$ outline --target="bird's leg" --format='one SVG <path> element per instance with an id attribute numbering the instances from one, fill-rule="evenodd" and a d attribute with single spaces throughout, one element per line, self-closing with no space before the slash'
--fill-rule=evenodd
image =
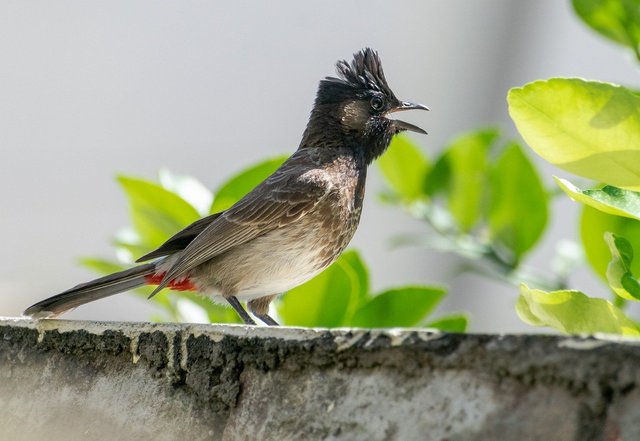
<path id="1" fill-rule="evenodd" d="M 280 326 L 273 318 L 268 315 L 269 305 L 276 295 L 272 295 L 270 296 L 266 296 L 255 299 L 248 302 L 248 307 L 251 312 L 259 319 L 266 324 L 270 326 Z"/>
<path id="2" fill-rule="evenodd" d="M 231 297 L 226 297 L 226 299 L 230 305 L 234 308 L 237 313 L 244 322 L 245 324 L 250 325 L 256 325 L 255 321 L 254 321 L 244 309 L 238 299 L 234 296 L 229 296 Z"/>
<path id="3" fill-rule="evenodd" d="M 255 314 L 256 317 L 266 324 L 270 326 L 281 326 L 279 325 L 280 324 L 267 314 Z"/>

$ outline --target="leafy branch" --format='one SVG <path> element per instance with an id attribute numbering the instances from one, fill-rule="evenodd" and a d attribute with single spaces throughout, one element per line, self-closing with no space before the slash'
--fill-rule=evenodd
<path id="1" fill-rule="evenodd" d="M 561 290 L 546 292 L 522 287 L 517 312 L 524 321 L 533 325 L 550 327 L 566 332 L 602 332 L 638 336 L 640 331 L 639 325 L 622 311 L 629 303 L 640 301 L 640 284 L 637 278 L 640 268 L 639 260 L 634 258 L 634 248 L 640 241 L 640 166 L 637 160 L 640 155 L 640 99 L 633 90 L 609 83 L 577 79 L 553 78 L 512 89 L 508 94 L 509 112 L 518 130 L 529 146 L 544 159 L 570 173 L 604 183 L 584 191 L 566 179 L 556 178 L 556 183 L 569 197 L 583 205 L 580 221 L 581 240 L 588 262 L 613 293 L 613 301 L 590 297 L 578 291 Z M 590 0 L 574 0 L 573 5 L 576 12 L 588 26 L 607 38 L 631 49 L 640 63 L 640 11 L 636 1 Z"/>
<path id="2" fill-rule="evenodd" d="M 623 312 L 628 303 L 640 301 L 640 260 L 634 258 L 634 248 L 640 244 L 640 98 L 634 90 L 608 83 L 570 78 L 554 78 L 532 82 L 508 92 L 509 113 L 524 140 L 543 159 L 568 172 L 603 184 L 583 190 L 566 179 L 556 178 L 557 189 L 547 192 L 543 190 L 536 172 L 518 144 L 510 142 L 500 148 L 496 147 L 497 131 L 485 129 L 463 135 L 450 144 L 432 166 L 420 151 L 406 139 L 381 161 L 381 169 L 394 193 L 384 195 L 384 200 L 400 204 L 413 216 L 428 224 L 433 234 L 416 242 L 459 254 L 467 259 L 469 269 L 520 285 L 520 295 L 516 309 L 522 320 L 535 326 L 547 326 L 568 333 L 612 333 L 640 336 L 640 326 Z M 538 242 L 546 224 L 549 197 L 562 192 L 583 205 L 580 221 L 580 239 L 586 260 L 612 293 L 613 301 L 591 297 L 578 291 L 566 289 L 568 275 L 583 259 L 574 244 L 563 242 L 558 244 L 556 261 L 550 271 L 534 272 L 522 264 L 524 258 Z M 603 36 L 631 50 L 640 63 L 640 9 L 636 0 L 572 0 L 575 11 L 586 24 Z M 397 178 L 411 173 L 407 186 Z"/>
<path id="3" fill-rule="evenodd" d="M 517 285 L 523 281 L 540 288 L 559 289 L 566 286 L 569 272 L 582 261 L 579 254 L 566 252 L 567 248 L 576 249 L 564 242 L 559 245 L 557 260 L 564 260 L 563 265 L 555 265 L 547 271 L 537 271 L 524 264 L 525 258 L 541 238 L 546 226 L 550 196 L 544 187 L 534 167 L 518 144 L 512 141 L 500 144 L 497 129 L 480 129 L 460 136 L 450 143 L 432 163 L 408 137 L 396 137 L 387 153 L 378 162 L 390 189 L 381 195 L 383 201 L 400 206 L 413 217 L 424 222 L 428 228 L 428 233 L 420 236 L 399 236 L 394 241 L 394 245 L 420 245 L 446 252 L 452 252 L 464 258 L 463 271 L 470 271 Z"/>

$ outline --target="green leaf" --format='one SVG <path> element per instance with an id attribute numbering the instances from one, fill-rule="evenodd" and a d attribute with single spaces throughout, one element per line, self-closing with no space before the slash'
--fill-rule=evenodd
<path id="1" fill-rule="evenodd" d="M 473 228 L 481 217 L 486 197 L 486 192 L 488 181 L 488 155 L 491 148 L 498 136 L 498 131 L 493 129 L 485 129 L 466 134 L 456 139 L 443 153 L 436 162 L 427 177 L 426 190 L 429 195 L 444 193 L 450 211 L 462 231 L 467 232 Z"/>
<path id="2" fill-rule="evenodd" d="M 228 209 L 274 172 L 287 158 L 286 156 L 280 156 L 259 163 L 244 170 L 221 185 L 214 193 L 214 200 L 209 213 L 216 213 Z"/>
<path id="3" fill-rule="evenodd" d="M 92 270 L 101 275 L 106 275 L 121 271 L 126 268 L 122 265 L 105 259 L 94 257 L 83 257 L 78 260 L 81 265 Z"/>
<path id="4" fill-rule="evenodd" d="M 302 285 L 291 290 L 284 294 L 277 306 L 279 316 L 285 324 L 295 326 L 318 327 L 335 327 L 342 326 L 349 317 L 349 312 L 361 296 L 362 283 L 359 279 L 358 269 L 352 267 L 349 258 L 343 255 L 329 267 L 316 277 Z"/>
<path id="5" fill-rule="evenodd" d="M 375 296 L 361 307 L 355 314 L 352 321 L 352 326 L 363 327 L 405 327 L 416 326 L 426 318 L 443 298 L 445 294 L 444 289 L 435 287 L 417 286 L 392 289 Z"/>
<path id="6" fill-rule="evenodd" d="M 598 298 L 591 298 L 578 291 L 567 290 L 548 292 L 530 288 L 522 284 L 516 310 L 519 316 L 524 322 L 536 326 L 547 326 L 569 334 L 583 334 L 603 333 L 640 336 L 640 330 L 637 325 L 609 301 Z"/>
<path id="7" fill-rule="evenodd" d="M 438 329 L 445 332 L 462 333 L 466 331 L 468 324 L 468 317 L 464 314 L 451 314 L 453 315 L 448 315 L 426 324 L 425 327 Z"/>
<path id="8" fill-rule="evenodd" d="M 349 269 L 352 272 L 353 276 L 352 280 L 358 285 L 353 288 L 357 294 L 357 299 L 358 303 L 369 298 L 369 291 L 370 287 L 369 282 L 369 273 L 367 267 L 359 253 L 355 250 L 347 250 L 341 255 L 340 259 L 344 261 L 347 265 L 344 267 Z"/>
<path id="9" fill-rule="evenodd" d="M 206 216 L 209 212 L 213 199 L 213 195 L 210 190 L 205 187 L 202 183 L 193 177 L 185 175 L 178 175 L 171 172 L 167 169 L 161 169 L 158 174 L 162 187 L 176 194 L 182 198 L 195 208 L 202 217 Z"/>
<path id="10" fill-rule="evenodd" d="M 490 234 L 493 242 L 505 247 L 509 250 L 514 262 L 518 262 L 524 254 L 530 250 L 540 238 L 545 228 L 548 216 L 547 201 L 547 195 L 542 183 L 535 169 L 518 144 L 510 142 L 502 153 L 491 172 L 491 197 L 489 206 L 488 223 Z"/>
<path id="11" fill-rule="evenodd" d="M 133 221 L 133 226 L 140 237 L 144 246 L 150 249 L 159 246 L 169 237 L 200 217 L 196 209 L 183 199 L 177 195 L 152 182 L 132 177 L 118 176 L 118 181 L 125 191 L 129 199 L 131 216 Z"/>
<path id="12" fill-rule="evenodd" d="M 583 208 L 580 220 L 580 231 L 581 239 L 587 260 L 596 273 L 604 280 L 607 280 L 606 273 L 611 258 L 611 254 L 609 248 L 603 239 L 605 232 L 610 232 L 618 236 L 624 237 L 632 243 L 640 243 L 640 221 L 624 217 L 616 216 L 608 214 L 585 205 Z M 632 273 L 636 274 L 640 273 L 640 259 L 635 259 L 631 265 L 631 269 Z"/>
<path id="13" fill-rule="evenodd" d="M 121 241 L 117 239 L 113 241 L 113 244 L 116 249 L 116 255 L 118 256 L 118 260 L 124 263 L 132 264 L 137 258 L 153 250 L 153 248 L 143 245 L 139 243 L 133 243 Z"/>
<path id="14" fill-rule="evenodd" d="M 378 166 L 390 187 L 404 200 L 410 202 L 424 196 L 424 184 L 429 168 L 429 164 L 427 158 L 413 142 L 407 136 L 398 136 L 394 137 L 388 150 L 377 161 Z"/>
<path id="15" fill-rule="evenodd" d="M 610 185 L 606 185 L 598 189 L 586 190 L 582 190 L 578 188 L 570 182 L 560 178 L 554 177 L 555 181 L 565 193 L 574 200 L 590 206 L 608 214 L 627 217 L 640 220 L 640 193 L 628 190 L 621 189 Z"/>
<path id="16" fill-rule="evenodd" d="M 536 81 L 519 88 L 512 88 L 508 95 L 509 113 L 521 135 L 532 149 L 544 159 L 568 172 L 629 190 L 640 190 L 640 98 L 629 90 L 612 84 L 576 79 L 557 78 L 544 81 Z"/>
<path id="17" fill-rule="evenodd" d="M 637 279 L 632 275 L 631 266 L 634 256 L 633 246 L 623 237 L 607 232 L 605 235 L 605 240 L 611 252 L 612 258 L 607 268 L 606 275 L 609 285 L 614 292 L 621 297 L 627 300 L 640 300 L 640 284 Z"/>
<path id="18" fill-rule="evenodd" d="M 632 48 L 637 55 L 640 38 L 640 10 L 637 0 L 573 0 L 573 6 L 577 14 L 586 24 L 605 37 L 618 43 Z"/>

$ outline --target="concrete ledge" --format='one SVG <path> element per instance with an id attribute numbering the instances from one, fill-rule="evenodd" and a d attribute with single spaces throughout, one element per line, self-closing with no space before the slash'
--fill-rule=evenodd
<path id="1" fill-rule="evenodd" d="M 174 440 L 180 438 L 194 440 L 545 440 L 640 440 L 640 345 L 631 341 L 549 336 L 510 335 L 506 336 L 445 334 L 416 329 L 388 330 L 341 330 L 135 323 L 104 323 L 51 320 L 0 319 L 0 440 Z"/>

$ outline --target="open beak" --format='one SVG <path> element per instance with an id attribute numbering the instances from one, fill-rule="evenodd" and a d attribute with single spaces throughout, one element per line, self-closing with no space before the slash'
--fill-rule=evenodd
<path id="1" fill-rule="evenodd" d="M 399 105 L 390 109 L 387 113 L 391 113 L 396 112 L 410 110 L 423 110 L 428 111 L 430 110 L 427 106 L 420 104 L 402 101 Z M 405 130 L 411 131 L 423 134 L 427 134 L 426 131 L 412 124 L 402 121 L 393 119 L 394 126 L 400 131 Z"/>

